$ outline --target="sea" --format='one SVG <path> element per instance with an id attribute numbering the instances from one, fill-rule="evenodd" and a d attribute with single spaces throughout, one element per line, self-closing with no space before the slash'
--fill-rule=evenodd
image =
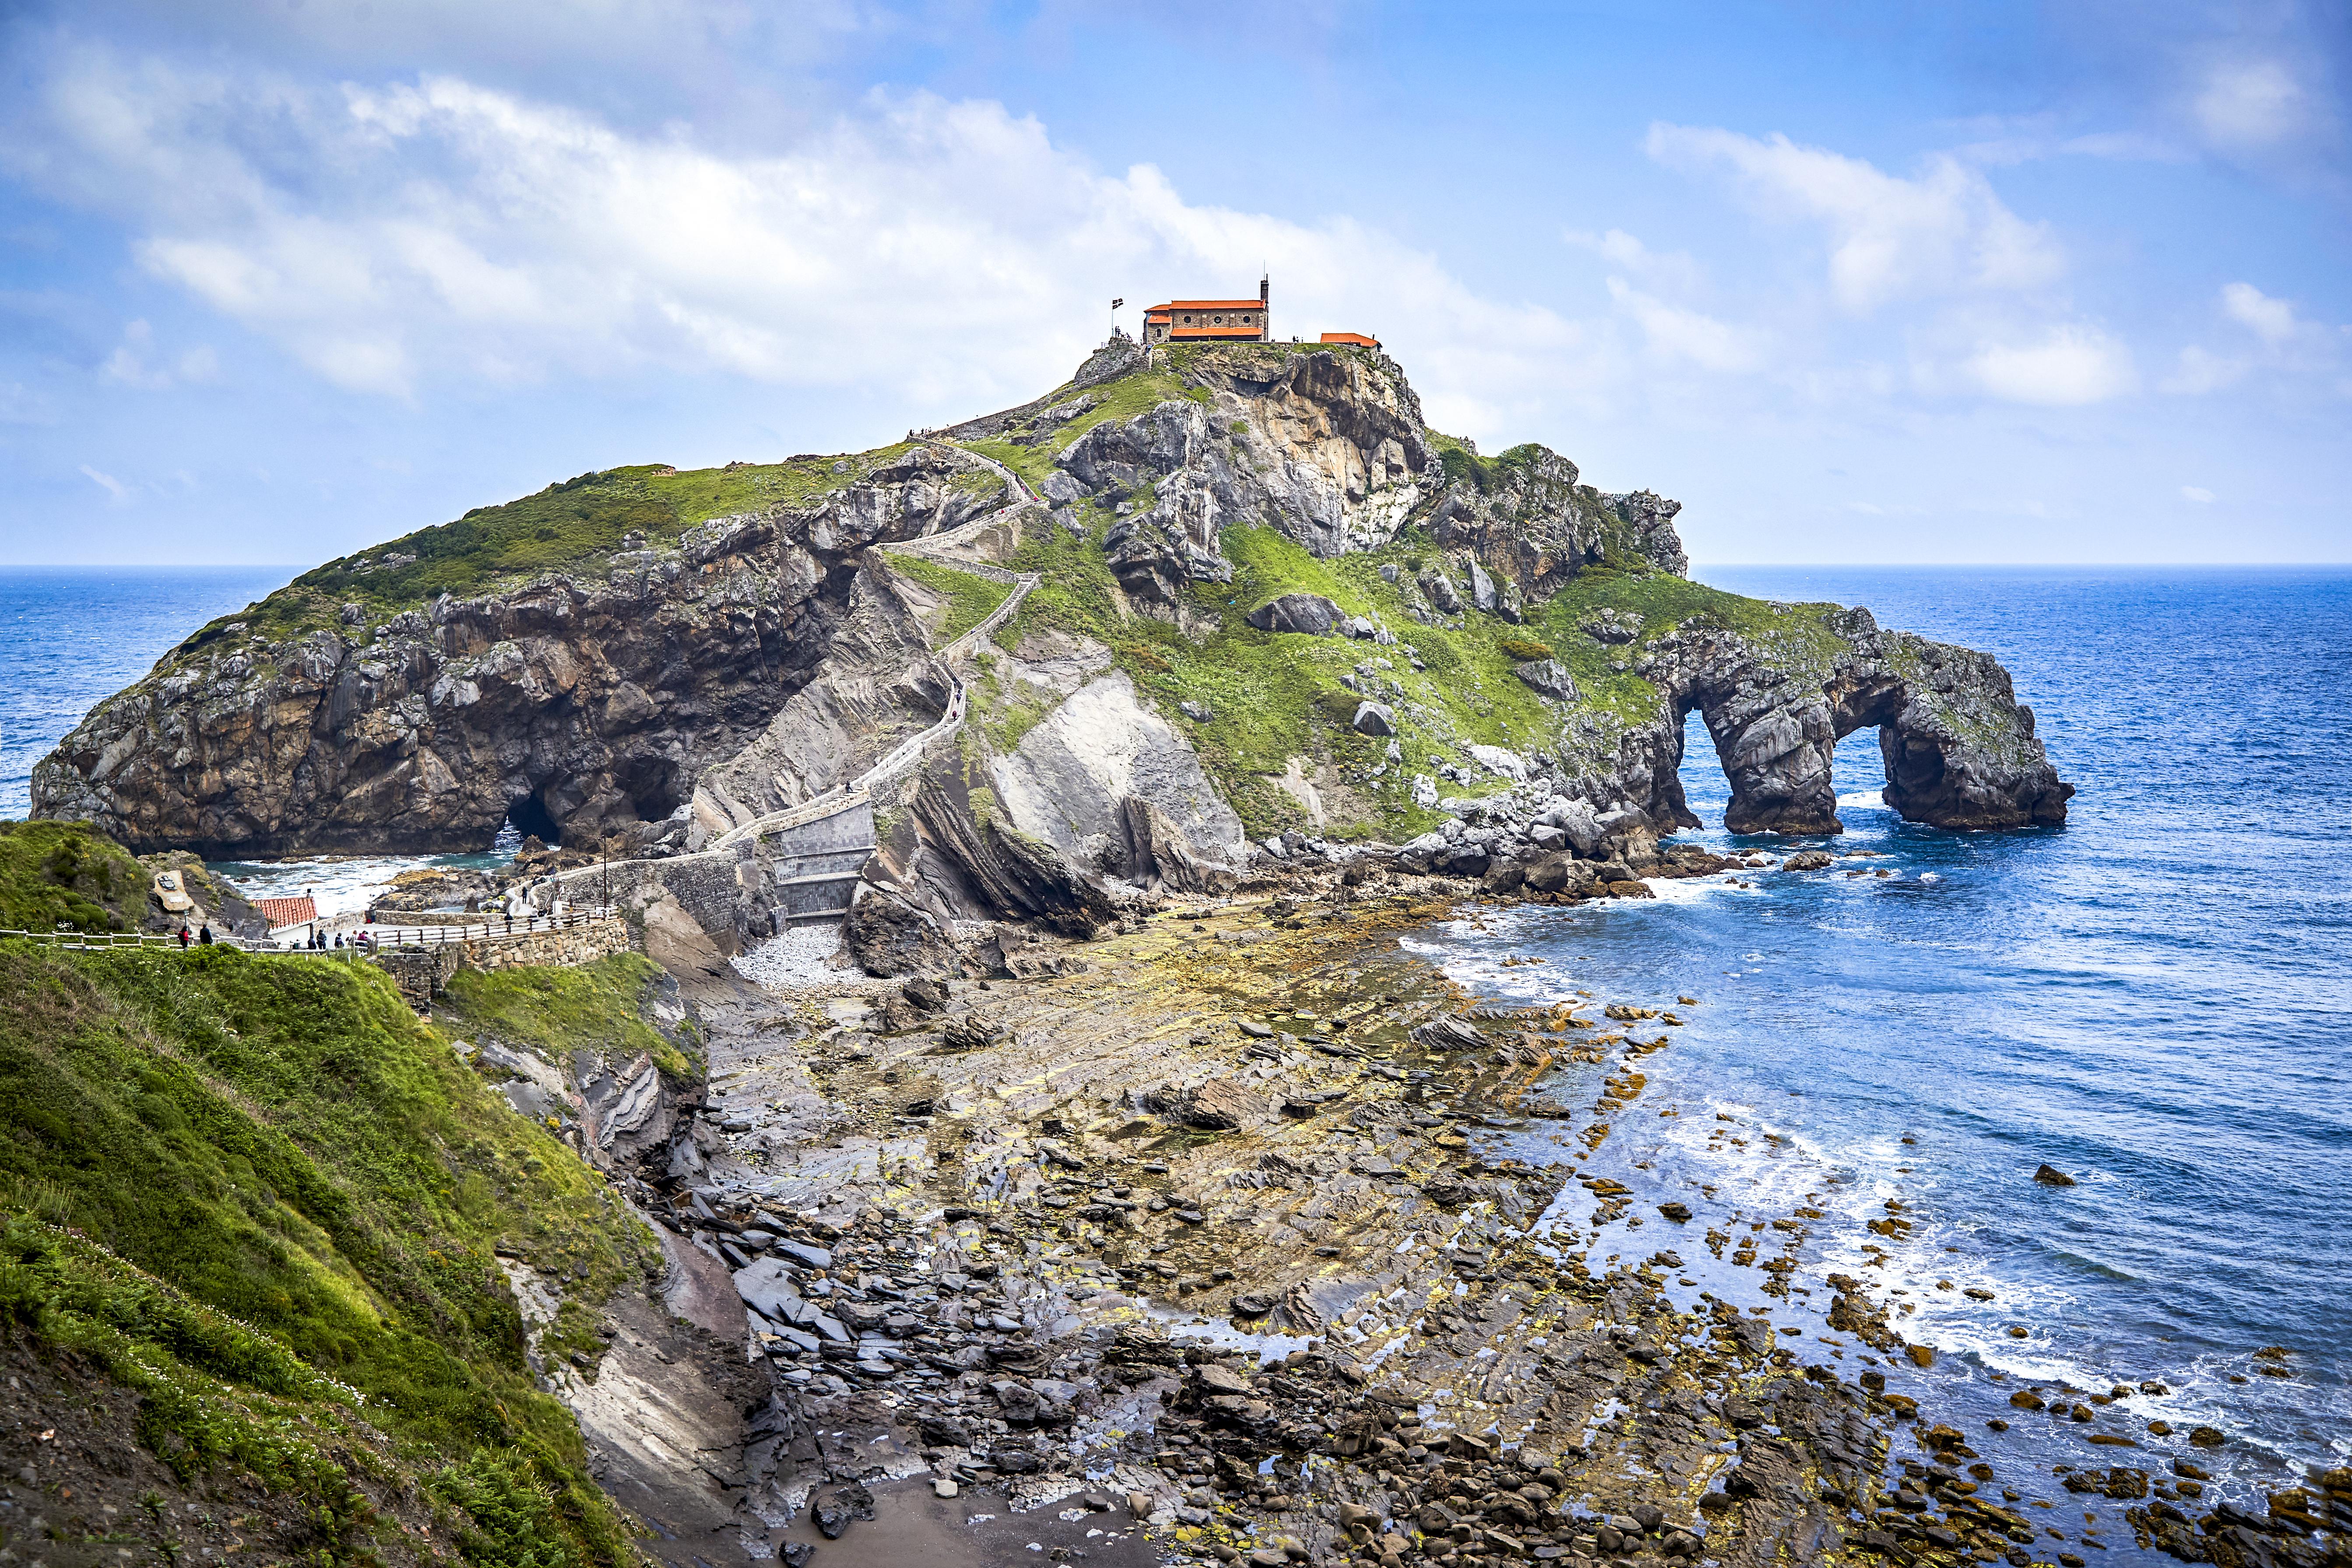
<path id="1" fill-rule="evenodd" d="M 1867 605 L 1882 624 L 1990 651 L 2010 669 L 2060 773 L 2078 789 L 2064 827 L 1970 835 L 1906 824 L 1884 806 L 1875 733 L 1849 736 L 1835 758 L 1843 834 L 1829 839 L 1733 838 L 1720 830 L 1728 791 L 1702 724 L 1691 719 L 1683 778 L 1709 848 L 1827 849 L 1843 858 L 1825 875 L 1766 871 L 1658 885 L 1655 900 L 1490 910 L 1406 939 L 1470 989 L 1500 1004 L 1549 1003 L 1574 990 L 1677 1012 L 1671 1047 L 1643 1059 L 1649 1085 L 1583 1168 L 1631 1186 L 1643 1228 L 1604 1227 L 1593 1260 L 1675 1249 L 1696 1292 L 1746 1301 L 1759 1276 L 1711 1257 L 1702 1232 L 1811 1210 L 1784 1321 L 1827 1307 L 1832 1272 L 1864 1279 L 1934 1364 L 1886 1363 L 1888 1383 L 2010 1468 L 2201 1463 L 2224 1495 L 2252 1504 L 2306 1467 L 2352 1464 L 2352 569 L 1717 567 L 1693 575 L 1756 597 Z M 0 816 L 25 813 L 30 766 L 93 702 L 136 678 L 188 630 L 283 582 L 286 570 L 0 571 Z M 358 898 L 404 862 L 322 861 L 233 868 L 265 890 L 331 882 L 320 897 Z M 2086 1447 L 2069 1423 L 2015 1410 L 2008 1395 L 2026 1387 L 2074 1399 L 2126 1388 L 2095 1429 L 2134 1435 L 2139 1447 Z M 1563 1156 L 1544 1122 L 1486 1131 L 1490 1146 L 1545 1161 Z M 1570 1069 L 1554 1089 L 1589 1105 L 1593 1069 Z M 2186 1449 L 2179 1434 L 2202 1424 L 2227 1437 L 2220 1449 Z M 1655 1215 L 1670 1197 L 1694 1209 L 1686 1226 Z M 2107 1563 L 2138 1556 L 2109 1529 Z M 1826 1355 L 1821 1324 L 1790 1342 Z M 2075 1184 L 2036 1183 L 2045 1163 Z"/>
<path id="2" fill-rule="evenodd" d="M 1832 1272 L 1864 1279 L 1936 1364 L 1884 1363 L 1889 1385 L 1957 1429 L 2000 1470 L 2199 1463 L 2218 1478 L 2209 1494 L 2252 1507 L 2307 1468 L 2352 1464 L 2352 571 L 1807 568 L 1702 569 L 1694 576 L 1759 598 L 1867 605 L 1883 624 L 1993 652 L 2010 670 L 2061 775 L 2078 788 L 2064 827 L 1971 835 L 1906 824 L 1884 805 L 1876 732 L 1849 736 L 1834 758 L 1843 835 L 1797 839 L 1723 833 L 1728 788 L 1702 722 L 1690 718 L 1681 779 L 1705 829 L 1684 837 L 1717 850 L 1823 848 L 1842 858 L 1831 870 L 1654 883 L 1656 900 L 1492 911 L 1407 940 L 1466 987 L 1502 1005 L 1548 1004 L 1574 991 L 1677 1013 L 1670 1047 L 1643 1059 L 1648 1084 L 1583 1170 L 1632 1186 L 1643 1228 L 1605 1227 L 1592 1260 L 1638 1263 L 1664 1247 L 1687 1261 L 1672 1293 L 1771 1306 L 1819 1358 Z M 1747 1228 L 1811 1208 L 1791 1313 L 1704 1247 L 1706 1227 Z M 2069 1404 L 2128 1387 L 2092 1429 L 2011 1407 L 2011 1394 L 2065 1388 Z M 1542 1124 L 1486 1135 L 1496 1152 L 1558 1160 L 1557 1134 Z M 1601 1068 L 1578 1068 L 1550 1085 L 1557 1100 L 1589 1108 Z M 2182 1433 L 2203 1424 L 2227 1436 L 2218 1450 L 2186 1447 Z M 2107 1562 L 2137 1560 L 2129 1534 L 2106 1531 Z M 1695 1212 L 1685 1226 L 1664 1223 L 1654 1205 L 1678 1198 Z M 2085 1446 L 2089 1429 L 2133 1436 L 2139 1447 Z M 1912 1224 L 1896 1237 L 1866 1227 L 1894 1215 Z M 2076 1184 L 2036 1183 L 2045 1163 Z"/>
<path id="3" fill-rule="evenodd" d="M 22 819 L 29 812 L 31 771 L 99 700 L 137 681 L 186 636 L 220 616 L 246 608 L 292 579 L 300 567 L 0 567 L 0 819 Z M 226 862 L 215 868 L 233 877 L 248 897 L 310 895 L 326 917 L 359 912 L 401 871 L 421 866 L 494 867 L 511 858 L 513 835 L 474 854 L 424 858 L 359 856 L 318 857 L 264 863 Z"/>

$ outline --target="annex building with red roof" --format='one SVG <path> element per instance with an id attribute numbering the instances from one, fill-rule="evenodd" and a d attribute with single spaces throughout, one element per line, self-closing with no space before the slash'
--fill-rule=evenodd
<path id="1" fill-rule="evenodd" d="M 315 921 L 320 918 L 314 899 L 308 895 L 295 898 L 268 897 L 251 900 L 252 907 L 267 920 L 272 931 Z"/>

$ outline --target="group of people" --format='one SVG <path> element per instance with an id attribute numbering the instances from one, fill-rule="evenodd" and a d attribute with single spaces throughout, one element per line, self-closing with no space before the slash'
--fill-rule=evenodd
<path id="1" fill-rule="evenodd" d="M 193 933 L 184 921 L 175 935 L 183 950 L 186 950 L 193 943 L 203 945 L 213 945 L 215 939 L 207 922 L 203 925 L 200 931 Z"/>

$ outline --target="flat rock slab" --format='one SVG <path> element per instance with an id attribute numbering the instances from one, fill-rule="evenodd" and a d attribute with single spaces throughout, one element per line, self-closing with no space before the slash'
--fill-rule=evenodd
<path id="1" fill-rule="evenodd" d="M 1074 1561 L 1080 1551 L 1088 1568 L 1155 1568 L 1162 1560 L 1125 1508 L 1098 1512 L 1085 1510 L 1072 1498 L 1024 1513 L 1005 1513 L 1003 1497 L 970 1492 L 941 1498 L 927 1478 L 892 1483 L 869 1483 L 875 1518 L 850 1523 L 837 1540 L 826 1540 L 806 1513 L 769 1537 L 779 1550 L 789 1541 L 823 1548 L 814 1561 L 824 1568 L 989 1568 L 1050 1562 L 1058 1547 Z M 1060 1518 L 1066 1511 L 1079 1514 L 1074 1521 Z"/>

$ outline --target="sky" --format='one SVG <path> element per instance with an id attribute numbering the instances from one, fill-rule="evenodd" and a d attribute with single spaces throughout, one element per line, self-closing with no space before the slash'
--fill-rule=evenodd
<path id="1" fill-rule="evenodd" d="M 1432 425 L 1494 450 L 1533 440 L 1566 454 L 1596 486 L 1673 496 L 1693 560 L 1723 563 L 2257 563 L 2352 561 L 2352 8 L 2335 3 L 1625 3 L 1534 5 L 1223 5 L 545 0 L 0 0 L 0 563 L 314 563 L 583 472 L 635 462 L 694 466 L 861 448 L 1035 396 L 1159 299 L 1250 293 L 1270 273 L 1276 335 L 1370 331 L 1408 372 Z"/>

